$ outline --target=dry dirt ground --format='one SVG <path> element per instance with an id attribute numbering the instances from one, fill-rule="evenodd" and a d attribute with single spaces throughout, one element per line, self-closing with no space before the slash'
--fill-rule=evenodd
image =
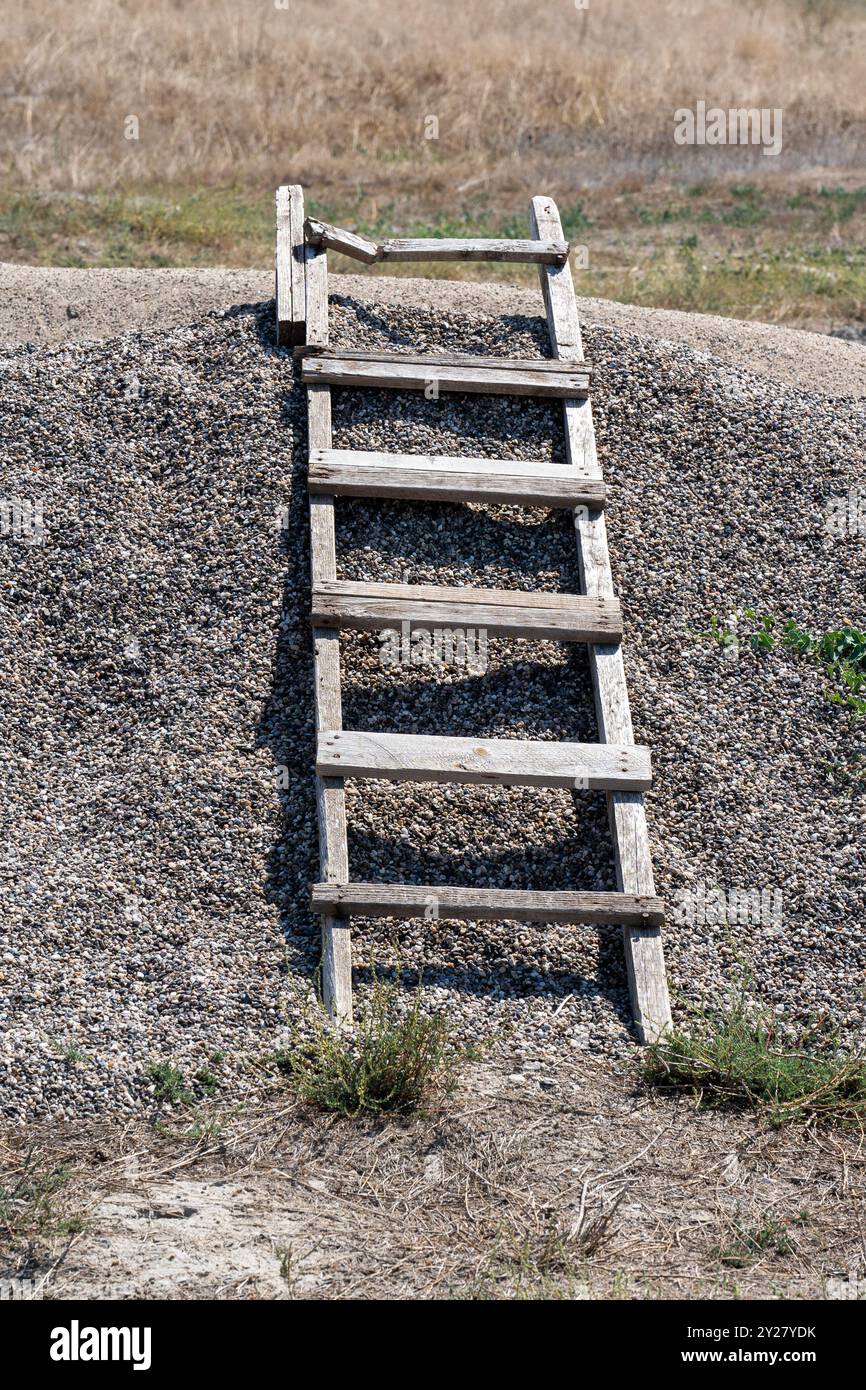
<path id="1" fill-rule="evenodd" d="M 485 1064 L 473 1065 L 438 1114 L 411 1122 L 324 1119 L 278 1091 L 261 1111 L 191 1121 L 181 1111 L 158 1124 L 14 1134 L 1 1153 L 7 1190 L 28 1167 L 32 1177 L 64 1166 L 72 1176 L 47 1201 L 38 1221 L 15 1240 L 9 1257 L 52 1298 L 403 1299 L 793 1299 L 839 1297 L 863 1277 L 863 1205 L 866 1152 L 860 1138 L 804 1129 L 773 1131 L 751 1117 L 703 1112 L 692 1101 L 648 1094 L 633 1073 L 588 1058 L 555 1077 L 505 1073 Z"/>
<path id="2" fill-rule="evenodd" d="M 648 1093 L 639 1082 L 635 1061 L 617 1065 L 584 1056 L 552 1076 L 488 1062 L 468 1066 L 455 1093 L 435 1115 L 412 1122 L 334 1120 L 310 1113 L 279 1088 L 256 1110 L 171 1109 L 128 1125 L 50 1126 L 10 1131 L 0 1145 L 0 1277 L 33 1277 L 46 1297 L 173 1298 L 791 1298 L 851 1296 L 866 1275 L 863 1205 L 866 1152 L 861 1135 L 802 1128 L 775 1131 L 754 1117 L 701 1111 L 693 1100 Z M 191 320 L 207 308 L 268 297 L 270 278 L 257 273 L 198 271 L 72 271 L 3 267 L 0 338 L 47 342 Z M 836 395 L 862 395 L 866 389 L 866 357 L 859 346 L 774 328 L 584 301 L 584 317 L 653 335 L 687 339 L 722 358 Z M 482 288 L 400 281 L 398 295 L 486 295 Z M 498 289 L 489 292 L 517 308 L 536 296 Z M 335 278 L 334 292 L 350 292 L 360 277 Z"/>

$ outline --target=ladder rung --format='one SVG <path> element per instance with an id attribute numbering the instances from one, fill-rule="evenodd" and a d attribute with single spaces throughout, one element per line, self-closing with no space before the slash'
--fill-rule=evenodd
<path id="1" fill-rule="evenodd" d="M 326 731 L 319 734 L 317 768 L 319 775 L 399 780 L 544 786 L 572 789 L 642 791 L 651 786 L 650 751 L 644 746 L 465 738 L 352 731 Z"/>
<path id="2" fill-rule="evenodd" d="M 312 889 L 312 909 L 322 915 L 381 917 L 427 917 L 461 920 L 483 920 L 539 921 L 618 926 L 660 926 L 664 924 L 664 904 L 659 897 L 643 897 L 614 892 L 535 891 L 360 882 L 356 883 L 316 883 Z"/>
<path id="3" fill-rule="evenodd" d="M 568 242 L 512 239 L 485 239 L 387 238 L 379 244 L 379 259 L 386 261 L 494 261 L 515 263 L 564 264 L 568 257 Z"/>
<path id="4" fill-rule="evenodd" d="M 603 480 L 580 477 L 578 470 L 569 465 L 537 464 L 502 458 L 432 456 L 329 449 L 311 450 L 308 483 L 309 493 L 342 496 L 398 498 L 420 500 L 525 504 L 530 506 L 568 508 L 583 505 L 593 510 L 602 510 L 607 492 Z"/>
<path id="5" fill-rule="evenodd" d="M 328 581 L 314 585 L 312 595 L 312 622 L 314 627 L 341 627 L 372 631 L 408 623 L 416 627 L 483 629 L 490 635 L 606 645 L 620 641 L 623 632 L 619 600 L 543 592 L 460 588 L 361 581 Z"/>
<path id="6" fill-rule="evenodd" d="M 480 261 L 563 265 L 568 258 L 569 246 L 566 241 L 545 241 L 529 239 L 510 239 L 388 238 L 378 243 L 370 239 L 313 218 L 307 218 L 304 228 L 306 240 L 368 263 L 379 261 Z"/>
<path id="7" fill-rule="evenodd" d="M 305 361 L 317 358 L 343 360 L 362 363 L 417 364 L 426 367 L 485 367 L 496 368 L 515 366 L 528 372 L 560 374 L 564 371 L 576 371 L 591 374 L 591 365 L 586 362 L 571 364 L 560 359 L 539 357 L 519 359 L 455 352 L 441 353 L 410 349 L 398 352 L 390 352 L 384 349 L 330 348 L 314 345 L 303 345 L 295 348 L 295 355 Z"/>
<path id="8" fill-rule="evenodd" d="M 305 383 L 376 389 L 413 389 L 576 399 L 588 396 L 590 369 L 584 364 L 571 364 L 545 359 L 483 359 L 464 355 L 364 353 L 339 349 L 303 353 L 302 378 Z"/>

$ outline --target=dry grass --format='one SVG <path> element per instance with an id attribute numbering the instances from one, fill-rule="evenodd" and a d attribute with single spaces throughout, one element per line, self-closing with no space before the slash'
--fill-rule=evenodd
<path id="1" fill-rule="evenodd" d="M 400 1117 L 365 1117 L 349 1125 L 280 1095 L 250 1108 L 221 1108 L 182 1117 L 176 1130 L 143 1122 L 63 1125 L 0 1137 L 0 1181 L 9 1215 L 0 1210 L 0 1265 L 6 1275 L 35 1278 L 50 1297 L 489 1299 L 823 1297 L 828 1279 L 863 1279 L 864 1150 L 862 1136 L 799 1127 L 771 1131 L 749 1115 L 709 1112 L 641 1090 L 605 1063 L 584 1059 L 558 1073 L 556 1090 L 511 1083 L 507 1067 L 473 1066 L 449 1109 L 408 1126 Z"/>
<path id="2" fill-rule="evenodd" d="M 860 73 L 866 21 L 862 0 L 745 0 L 722 11 L 710 0 L 595 0 L 582 10 L 567 0 L 530 7 L 511 0 L 398 5 L 392 0 L 347 0 L 333 7 L 300 0 L 154 0 L 144 9 L 128 0 L 92 0 L 74 7 L 35 0 L 6 16 L 0 64 L 0 259 L 62 265 L 269 265 L 272 258 L 272 190 L 278 182 L 302 182 L 314 213 L 378 235 L 526 235 L 526 198 L 541 190 L 557 197 L 570 238 L 590 248 L 581 291 L 629 302 L 771 320 L 823 330 L 862 319 L 866 297 L 866 192 L 861 174 L 866 137 L 866 95 Z M 701 98 L 720 105 L 783 108 L 783 152 L 766 158 L 757 146 L 680 147 L 673 140 L 673 112 Z M 467 266 L 446 271 L 469 278 L 535 279 L 531 268 Z M 425 139 L 426 121 L 438 118 L 438 139 Z"/>
<path id="3" fill-rule="evenodd" d="M 673 110 L 703 97 L 713 104 L 782 107 L 786 117 L 784 168 L 855 164 L 866 117 L 861 58 L 866 37 L 866 14 L 859 0 L 753 0 L 720 10 L 711 0 L 592 0 L 584 11 L 565 0 L 530 7 L 515 0 L 440 0 L 436 5 L 396 4 L 391 0 L 343 0 L 339 6 L 292 0 L 282 10 L 269 0 L 153 0 L 144 9 L 130 0 L 93 0 L 78 6 L 32 0 L 5 15 L 0 80 L 4 180 L 23 188 L 83 190 L 141 186 L 157 181 L 195 186 L 231 181 L 269 189 L 282 180 L 302 181 L 323 198 L 369 192 L 374 203 L 381 198 L 440 206 L 473 189 L 494 206 L 537 186 L 565 195 L 583 181 L 673 169 L 694 173 L 698 151 L 673 145 Z M 715 151 L 728 171 L 746 159 L 767 167 L 758 150 Z M 141 122 L 138 141 L 124 139 L 124 120 L 132 114 Z M 424 120 L 431 114 L 439 118 L 439 140 L 424 139 Z"/>

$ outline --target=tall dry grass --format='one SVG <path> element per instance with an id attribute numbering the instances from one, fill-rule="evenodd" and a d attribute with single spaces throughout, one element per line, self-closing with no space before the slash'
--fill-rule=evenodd
<path id="1" fill-rule="evenodd" d="M 580 11 L 571 0 L 334 0 L 287 0 L 285 10 L 268 0 L 108 0 L 33 0 L 6 8 L 0 63 L 1 170 L 7 186 L 44 190 L 231 183 L 260 187 L 301 180 L 326 199 L 330 191 L 434 202 L 470 190 L 497 203 L 512 192 L 640 174 L 697 173 L 700 159 L 727 157 L 734 152 L 683 150 L 672 142 L 673 109 L 702 97 L 713 104 L 783 107 L 785 146 L 780 160 L 762 159 L 757 149 L 735 152 L 759 172 L 857 164 L 864 146 L 866 95 L 862 66 L 866 13 L 862 0 L 741 0 L 721 7 L 715 0 L 592 0 Z M 434 114 L 439 120 L 439 140 L 424 139 L 424 120 Z M 124 139 L 125 117 L 139 118 L 139 140 Z"/>

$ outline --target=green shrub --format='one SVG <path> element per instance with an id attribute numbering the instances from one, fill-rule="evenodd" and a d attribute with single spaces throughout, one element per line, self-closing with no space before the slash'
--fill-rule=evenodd
<path id="1" fill-rule="evenodd" d="M 705 1105 L 749 1107 L 762 1111 L 775 1124 L 801 1119 L 848 1122 L 866 1119 L 866 1063 L 861 1055 L 844 1055 L 836 1047 L 825 1050 L 811 1049 L 807 1037 L 791 1050 L 776 1046 L 772 1017 L 750 1008 L 742 996 L 737 996 L 725 1012 L 715 1017 L 705 1015 L 695 1036 L 674 1030 L 645 1052 L 643 1078 L 652 1085 L 691 1091 Z"/>
<path id="2" fill-rule="evenodd" d="M 454 1086 L 456 1068 L 469 1054 L 454 1043 L 449 1024 L 442 1014 L 422 1014 L 422 990 L 418 988 L 409 1009 L 402 1008 L 399 981 L 387 984 L 376 977 L 371 998 L 360 1025 L 351 1033 L 329 1026 L 318 1010 L 312 1020 L 312 1036 L 295 1038 L 291 1046 L 276 1055 L 277 1064 L 301 1098 L 329 1112 L 354 1117 L 363 1111 L 407 1113 L 420 1109 Z"/>

